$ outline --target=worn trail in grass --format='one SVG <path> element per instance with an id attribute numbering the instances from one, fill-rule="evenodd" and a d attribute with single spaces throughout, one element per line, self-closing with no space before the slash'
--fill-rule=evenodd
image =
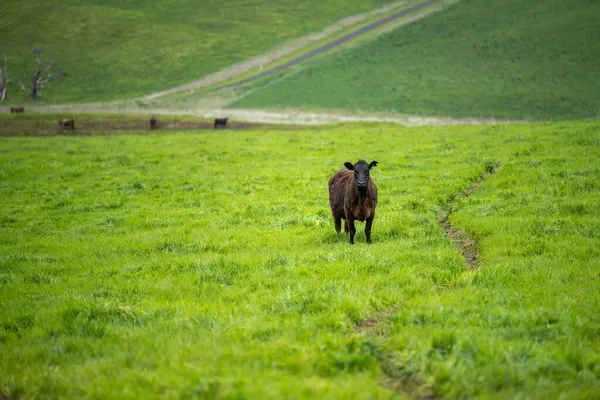
<path id="1" fill-rule="evenodd" d="M 0 217 L 0 394 L 15 397 L 70 397 L 389 398 L 393 390 L 412 396 L 512 396 L 516 394 L 563 393 L 569 397 L 598 395 L 600 376 L 599 216 L 600 132 L 593 122 L 530 125 L 403 128 L 390 125 L 354 125 L 282 131 L 204 131 L 169 134 L 86 137 L 6 138 L 0 139 L 0 195 L 3 200 Z M 380 161 L 372 175 L 381 191 L 371 246 L 366 245 L 360 224 L 355 247 L 336 237 L 327 203 L 327 180 L 335 170 L 360 157 Z M 467 267 L 462 255 L 437 222 L 437 215 L 456 193 L 465 191 L 493 164 L 503 167 L 467 198 L 460 198 L 449 220 L 477 239 L 481 265 L 476 271 Z M 372 328 L 356 332 L 356 325 L 395 309 Z"/>
<path id="2" fill-rule="evenodd" d="M 456 211 L 456 203 L 471 195 L 475 189 L 482 185 L 498 167 L 494 162 L 488 162 L 485 167 L 485 171 L 479 179 L 475 182 L 466 190 L 455 194 L 444 205 L 438 215 L 438 223 L 442 228 L 445 235 L 454 241 L 457 247 L 463 254 L 466 264 L 473 268 L 479 267 L 479 258 L 476 241 L 463 230 L 453 225 L 449 220 L 452 213 Z"/>

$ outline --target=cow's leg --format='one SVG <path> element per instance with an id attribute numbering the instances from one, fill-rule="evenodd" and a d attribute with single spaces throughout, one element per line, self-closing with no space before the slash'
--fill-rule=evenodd
<path id="1" fill-rule="evenodd" d="M 354 223 L 354 219 L 347 219 L 347 224 L 349 229 L 350 237 L 350 244 L 354 244 L 354 238 L 356 231 L 355 225 Z"/>
<path id="2" fill-rule="evenodd" d="M 335 229 L 338 235 L 339 236 L 341 229 L 341 218 L 339 217 L 334 217 L 334 219 Z"/>
<path id="3" fill-rule="evenodd" d="M 349 231 L 347 220 L 344 220 L 344 227 L 345 233 L 348 233 Z"/>
<path id="4" fill-rule="evenodd" d="M 365 232 L 367 243 L 370 244 L 371 242 L 371 231 L 372 225 L 374 218 L 374 214 L 373 216 L 369 218 L 368 217 L 366 221 Z"/>

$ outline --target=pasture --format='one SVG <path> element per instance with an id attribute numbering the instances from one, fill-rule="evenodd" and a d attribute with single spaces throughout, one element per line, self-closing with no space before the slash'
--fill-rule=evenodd
<path id="1" fill-rule="evenodd" d="M 406 128 L 390 125 L 345 125 L 293 130 L 221 130 L 83 137 L 68 136 L 0 138 L 0 398 L 337 398 L 388 399 L 395 393 L 408 397 L 529 397 L 598 398 L 600 392 L 600 128 L 595 121 L 536 124 Z M 371 244 L 367 246 L 360 222 L 354 247 L 336 236 L 328 204 L 327 181 L 333 172 L 359 157 L 380 162 L 371 174 L 380 191 Z M 437 222 L 442 213 L 449 213 L 449 221 L 476 241 L 481 265 L 473 270 Z M 487 172 L 494 172 L 467 197 L 460 195 Z"/>
<path id="2" fill-rule="evenodd" d="M 312 0 L 300 2 L 289 0 L 268 1 L 246 0 L 229 0 L 223 2 L 186 0 L 110 1 L 71 0 L 58 2 L 47 0 L 4 0 L 0 16 L 0 42 L 2 46 L 0 57 L 9 56 L 9 72 L 13 78 L 26 79 L 32 72 L 31 52 L 33 48 L 42 48 L 47 56 L 55 61 L 56 68 L 64 70 L 69 76 L 64 80 L 48 86 L 43 102 L 67 102 L 100 101 L 135 97 L 189 82 L 269 50 L 299 36 L 319 30 L 343 18 L 387 4 L 388 0 L 344 1 L 337 0 L 325 2 Z M 12 101 L 17 102 L 25 97 L 16 85 L 9 91 Z"/>
<path id="3" fill-rule="evenodd" d="M 558 2 L 513 0 L 505 1 L 464 0 L 439 12 L 354 47 L 248 86 L 243 98 L 233 103 L 233 107 L 256 108 L 286 108 L 397 113 L 418 115 L 545 120 L 592 118 L 600 116 L 600 81 L 597 74 L 600 61 L 600 41 L 592 39 L 600 36 L 600 8 L 597 2 L 585 0 Z"/>

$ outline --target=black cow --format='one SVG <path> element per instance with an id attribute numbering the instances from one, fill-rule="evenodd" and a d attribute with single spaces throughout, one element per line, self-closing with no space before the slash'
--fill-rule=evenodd
<path id="1" fill-rule="evenodd" d="M 367 243 L 371 244 L 371 230 L 377 204 L 378 198 L 376 185 L 370 177 L 370 170 L 378 164 L 376 160 L 368 164 L 365 160 L 360 160 L 355 164 L 348 162 L 344 164 L 346 168 L 335 173 L 329 181 L 329 199 L 332 212 L 334 219 L 335 229 L 339 236 L 341 229 L 341 220 L 345 219 L 345 232 L 349 232 L 350 236 L 350 243 L 354 245 L 354 238 L 356 231 L 354 221 L 366 221 L 365 232 Z"/>
<path id="2" fill-rule="evenodd" d="M 217 127 L 221 126 L 224 128 L 226 127 L 228 120 L 228 118 L 216 118 L 214 121 L 214 129 L 219 128 Z"/>
<path id="3" fill-rule="evenodd" d="M 60 128 L 63 129 L 69 128 L 69 129 L 73 130 L 75 129 L 74 120 L 75 119 L 69 118 L 61 118 L 63 119 L 59 119 L 58 122 Z"/>

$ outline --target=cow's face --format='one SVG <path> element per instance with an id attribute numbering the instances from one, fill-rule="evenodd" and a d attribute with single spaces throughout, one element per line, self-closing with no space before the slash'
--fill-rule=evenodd
<path id="1" fill-rule="evenodd" d="M 367 162 L 363 160 L 359 160 L 356 164 L 352 164 L 349 162 L 344 163 L 346 168 L 354 172 L 355 180 L 356 185 L 359 190 L 367 190 L 370 177 L 370 170 L 378 164 L 377 160 L 367 164 Z"/>

